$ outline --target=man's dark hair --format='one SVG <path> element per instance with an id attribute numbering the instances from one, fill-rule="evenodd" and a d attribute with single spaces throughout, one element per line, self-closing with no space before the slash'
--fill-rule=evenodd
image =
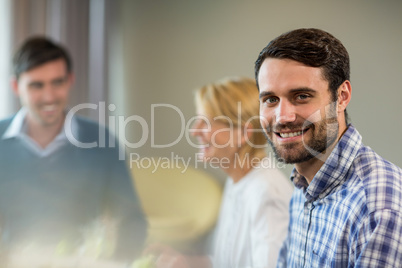
<path id="1" fill-rule="evenodd" d="M 261 51 L 255 63 L 255 77 L 258 89 L 259 88 L 258 77 L 261 66 L 266 58 L 287 59 L 293 60 L 302 63 L 307 66 L 321 68 L 324 77 L 328 82 L 333 101 L 337 101 L 337 90 L 342 83 L 346 80 L 350 80 L 350 62 L 347 50 L 339 40 L 329 33 L 319 29 L 310 28 L 308 29 L 298 29 L 285 33 L 274 39 Z M 347 122 L 347 114 L 345 109 L 345 117 Z"/>
<path id="2" fill-rule="evenodd" d="M 13 60 L 14 74 L 17 80 L 21 74 L 32 69 L 41 65 L 55 60 L 62 59 L 65 61 L 68 73 L 71 73 L 72 69 L 72 65 L 71 58 L 69 54 L 66 49 L 45 37 L 38 36 L 36 37 L 32 37 L 26 40 L 19 48 L 15 54 Z"/>

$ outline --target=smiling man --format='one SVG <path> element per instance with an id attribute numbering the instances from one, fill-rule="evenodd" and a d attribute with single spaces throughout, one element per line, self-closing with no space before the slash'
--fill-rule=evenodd
<path id="1" fill-rule="evenodd" d="M 14 76 L 12 80 L 12 88 L 20 100 L 22 107 L 17 114 L 0 122 L 0 217 L 1 243 L 11 251 L 35 247 L 36 252 L 44 257 L 48 252 L 39 252 L 40 248 L 56 250 L 63 244 L 64 254 L 72 254 L 90 255 L 95 249 L 98 255 L 104 253 L 110 257 L 112 251 L 115 258 L 120 260 L 134 258 L 136 253 L 140 253 L 146 232 L 146 223 L 125 162 L 118 159 L 118 145 L 114 143 L 88 149 L 78 147 L 70 143 L 66 133 L 67 128 L 80 142 L 99 142 L 99 133 L 106 133 L 105 141 L 109 141 L 109 132 L 97 123 L 75 115 L 69 125 L 65 121 L 69 95 L 74 79 L 71 60 L 67 51 L 61 46 L 44 37 L 34 37 L 25 41 L 17 51 L 14 57 Z M 89 245 L 99 240 L 104 241 L 102 246 L 91 249 Z M 103 233 L 97 233 L 92 241 L 85 241 L 100 228 L 105 228 Z"/>
<path id="2" fill-rule="evenodd" d="M 363 145 L 361 135 L 348 121 L 346 108 L 351 99 L 352 88 L 350 81 L 349 55 L 342 43 L 329 33 L 316 29 L 298 29 L 284 34 L 271 41 L 261 52 L 255 64 L 255 74 L 260 94 L 260 110 L 261 122 L 268 140 L 279 160 L 296 165 L 290 178 L 296 187 L 290 205 L 290 218 L 288 236 L 282 247 L 278 262 L 279 267 L 402 267 L 402 176 L 402 170 L 398 167 L 382 158 L 368 147 Z"/>

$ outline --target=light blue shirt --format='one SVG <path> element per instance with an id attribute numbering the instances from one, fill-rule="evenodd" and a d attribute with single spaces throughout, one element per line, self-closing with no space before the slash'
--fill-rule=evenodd
<path id="1" fill-rule="evenodd" d="M 26 108 L 21 108 L 15 116 L 12 121 L 10 125 L 7 129 L 1 139 L 6 139 L 15 138 L 20 139 L 25 146 L 39 157 L 41 158 L 46 157 L 50 155 L 56 151 L 64 145 L 69 142 L 66 135 L 65 131 L 66 125 L 64 125 L 59 134 L 55 137 L 53 141 L 44 148 L 43 148 L 34 140 L 28 135 L 27 130 L 26 118 L 27 112 Z M 72 121 L 73 126 L 72 129 L 75 130 L 79 127 L 74 117 L 73 116 Z"/>

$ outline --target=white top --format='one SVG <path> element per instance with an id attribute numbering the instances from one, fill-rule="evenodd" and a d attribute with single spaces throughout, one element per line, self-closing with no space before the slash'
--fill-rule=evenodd
<path id="1" fill-rule="evenodd" d="M 244 177 L 235 184 L 230 177 L 227 181 L 225 185 L 219 218 L 214 238 L 214 247 L 212 260 L 214 268 L 262 268 L 275 267 L 281 246 L 287 233 L 288 221 L 289 220 L 288 211 L 289 202 L 292 194 L 293 188 L 282 172 L 277 169 L 260 167 L 252 170 Z"/>

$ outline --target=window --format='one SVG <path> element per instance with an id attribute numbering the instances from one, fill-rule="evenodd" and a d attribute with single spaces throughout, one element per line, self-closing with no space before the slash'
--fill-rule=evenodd
<path id="1" fill-rule="evenodd" d="M 12 96 L 12 92 L 10 88 L 11 61 L 12 60 L 11 41 L 11 0 L 4 0 L 0 2 L 0 34 L 1 38 L 0 47 L 0 118 L 4 118 L 14 112 L 13 110 L 14 102 Z"/>

